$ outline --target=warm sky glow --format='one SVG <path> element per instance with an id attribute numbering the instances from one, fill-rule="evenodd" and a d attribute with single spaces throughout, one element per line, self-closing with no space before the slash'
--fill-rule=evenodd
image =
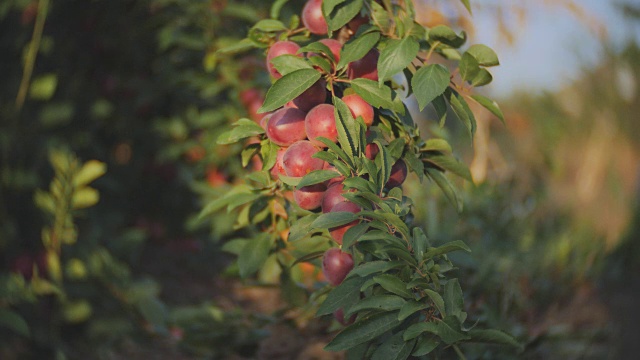
<path id="1" fill-rule="evenodd" d="M 596 65 L 605 50 L 596 33 L 590 29 L 588 24 L 578 19 L 568 11 L 559 7 L 536 5 L 529 5 L 526 26 L 518 33 L 514 46 L 507 45 L 503 40 L 495 36 L 495 19 L 487 13 L 477 12 L 474 17 L 477 28 L 477 37 L 475 41 L 487 44 L 497 51 L 501 60 L 501 66 L 492 70 L 495 80 L 486 90 L 500 97 L 507 96 L 515 89 L 539 90 L 555 90 L 579 76 L 581 67 Z M 576 2 L 583 6 L 589 15 L 599 20 L 605 26 L 610 45 L 618 49 L 628 38 L 640 39 L 640 24 L 634 24 L 625 18 L 615 5 L 616 0 L 583 0 Z M 512 0 L 501 0 L 493 2 L 507 4 Z M 535 4 L 535 0 L 528 3 Z"/>

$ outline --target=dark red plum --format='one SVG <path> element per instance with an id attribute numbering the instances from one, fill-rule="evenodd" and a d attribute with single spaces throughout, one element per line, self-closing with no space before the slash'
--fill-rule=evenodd
<path id="1" fill-rule="evenodd" d="M 391 188 L 399 186 L 403 184 L 406 179 L 408 171 L 406 164 L 403 160 L 398 160 L 392 167 L 390 177 L 387 183 L 387 188 Z"/>
<path id="2" fill-rule="evenodd" d="M 305 112 L 307 112 L 318 105 L 322 104 L 326 101 L 327 93 L 326 86 L 326 82 L 324 79 L 320 79 L 304 92 L 289 103 L 289 106 L 297 108 Z"/>
<path id="3" fill-rule="evenodd" d="M 376 49 L 372 49 L 362 58 L 353 62 L 349 63 L 347 73 L 349 79 L 364 78 L 369 79 L 374 81 L 378 81 L 378 77 L 377 64 L 379 56 L 379 51 Z"/>
<path id="4" fill-rule="evenodd" d="M 336 286 L 340 284 L 345 279 L 349 272 L 353 269 L 354 265 L 353 259 L 351 254 L 344 252 L 337 248 L 331 248 L 326 251 L 323 257 L 322 266 L 322 272 L 330 284 Z"/>

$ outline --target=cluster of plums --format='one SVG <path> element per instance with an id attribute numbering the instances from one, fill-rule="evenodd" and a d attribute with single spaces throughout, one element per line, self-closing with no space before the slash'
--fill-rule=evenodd
<path id="1" fill-rule="evenodd" d="M 337 143 L 338 139 L 334 109 L 325 79 L 321 78 L 302 94 L 274 112 L 267 114 L 259 120 L 269 139 L 279 146 L 276 163 L 270 171 L 273 179 L 283 175 L 290 177 L 302 177 L 315 170 L 332 169 L 332 165 L 312 156 L 328 146 L 317 139 L 323 137 Z M 314 211 L 320 209 L 323 213 L 334 212 L 344 212 L 359 213 L 362 209 L 342 196 L 346 191 L 343 183 L 344 177 L 339 176 L 322 183 L 296 188 L 293 193 L 293 199 L 302 209 Z M 352 255 L 337 248 L 330 248 L 324 255 L 322 265 L 323 273 L 330 284 L 338 286 L 354 266 Z M 361 59 L 348 64 L 346 75 L 349 79 L 363 78 L 378 81 L 377 64 L 379 53 L 377 49 L 373 49 Z M 322 0 L 309 0 L 304 7 L 301 18 L 304 25 L 314 35 L 326 35 L 329 30 L 321 9 Z M 340 97 L 355 118 L 360 117 L 368 128 L 373 124 L 375 116 L 374 108 L 357 94 L 353 93 Z M 298 53 L 300 46 L 293 41 L 278 41 L 270 46 L 266 58 L 266 65 L 271 77 L 275 79 L 282 77 L 271 61 L 275 58 L 282 55 L 304 56 Z M 393 165 L 390 178 L 386 185 L 390 188 L 402 185 L 407 174 L 407 165 L 400 159 Z M 319 41 L 330 49 L 336 64 L 340 59 L 342 43 L 336 39 L 326 38 Z M 359 222 L 357 220 L 348 224 L 330 229 L 330 234 L 334 241 L 341 245 L 345 232 Z M 354 34 L 360 25 L 368 22 L 369 18 L 358 15 L 345 26 Z M 365 157 L 374 160 L 379 151 L 376 144 L 368 144 L 365 150 Z M 256 107 L 249 98 L 243 99 L 253 116 Z M 340 311 L 335 317 L 342 323 L 353 321 L 345 319 Z M 308 57 L 321 55 L 307 52 Z"/>

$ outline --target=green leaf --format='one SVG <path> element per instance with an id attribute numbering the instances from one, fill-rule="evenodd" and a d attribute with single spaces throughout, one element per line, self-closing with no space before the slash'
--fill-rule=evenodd
<path id="1" fill-rule="evenodd" d="M 373 23 L 381 28 L 383 32 L 387 33 L 390 29 L 392 22 L 388 12 L 384 7 L 376 2 L 371 2 L 370 4 L 372 9 L 371 16 Z"/>
<path id="2" fill-rule="evenodd" d="M 418 42 L 413 38 L 408 37 L 401 39 L 392 39 L 388 40 L 386 47 L 381 51 L 377 66 L 379 78 L 379 85 L 390 79 L 396 74 L 400 72 L 408 66 L 415 58 L 418 53 L 420 47 Z"/>
<path id="3" fill-rule="evenodd" d="M 364 57 L 378 42 L 380 38 L 380 32 L 376 31 L 368 33 L 355 37 L 344 45 L 341 53 L 341 57 L 337 65 L 337 69 L 341 69 L 349 63 L 360 59 Z"/>
<path id="4" fill-rule="evenodd" d="M 370 345 L 370 344 L 366 342 L 351 348 L 347 350 L 345 356 L 346 356 L 346 360 L 361 360 L 366 358 Z"/>
<path id="5" fill-rule="evenodd" d="M 515 338 L 510 335 L 498 330 L 492 329 L 480 330 L 472 329 L 467 333 L 470 337 L 470 342 L 478 342 L 498 344 L 507 345 L 517 348 L 522 348 L 522 346 Z"/>
<path id="6" fill-rule="evenodd" d="M 289 0 L 275 0 L 271 6 L 270 11 L 270 18 L 275 19 L 279 18 L 280 12 L 282 8 L 288 1 Z"/>
<path id="7" fill-rule="evenodd" d="M 278 175 L 278 179 L 282 181 L 285 184 L 291 186 L 298 186 L 299 183 L 302 178 L 300 177 L 291 177 L 280 174 Z"/>
<path id="8" fill-rule="evenodd" d="M 461 59 L 461 55 L 459 51 L 455 49 L 451 48 L 444 48 L 439 50 L 442 56 L 446 59 L 456 61 L 460 61 Z"/>
<path id="9" fill-rule="evenodd" d="M 423 290 L 426 294 L 433 302 L 436 308 L 440 313 L 443 317 L 447 315 L 444 300 L 440 294 L 432 290 L 428 289 L 423 289 Z"/>
<path id="10" fill-rule="evenodd" d="M 308 58 L 308 60 L 311 65 L 315 67 L 319 67 L 325 73 L 332 73 L 332 65 L 330 61 L 326 58 L 319 56 L 312 56 Z M 333 57 L 333 53 L 331 56 Z"/>
<path id="11" fill-rule="evenodd" d="M 248 239 L 240 238 L 236 238 L 238 239 L 233 239 L 226 242 L 224 244 L 221 249 L 222 251 L 227 252 L 228 252 L 235 255 L 239 255 Z"/>
<path id="12" fill-rule="evenodd" d="M 269 185 L 272 181 L 271 176 L 269 172 L 265 170 L 261 170 L 263 171 L 256 171 L 246 176 L 246 179 L 255 182 L 260 185 L 265 187 Z"/>
<path id="13" fill-rule="evenodd" d="M 309 44 L 301 48 L 297 52 L 298 54 L 303 53 L 319 53 L 323 54 L 329 58 L 330 58 L 332 62 L 335 62 L 335 58 L 330 48 L 326 45 L 320 41 L 316 41 Z"/>
<path id="14" fill-rule="evenodd" d="M 309 233 L 311 225 L 315 219 L 319 216 L 316 214 L 311 214 L 297 219 L 290 228 L 288 239 L 289 242 L 294 242 L 304 237 Z"/>
<path id="15" fill-rule="evenodd" d="M 231 55 L 236 54 L 250 50 L 256 47 L 256 44 L 251 40 L 246 38 L 239 41 L 235 41 L 231 43 L 231 45 L 225 47 L 217 50 L 216 53 L 218 55 Z"/>
<path id="16" fill-rule="evenodd" d="M 357 241 L 369 228 L 369 224 L 366 222 L 364 222 L 359 224 L 348 229 L 345 233 L 343 237 L 343 241 L 342 246 L 343 249 L 347 249 L 357 242 Z"/>
<path id="17" fill-rule="evenodd" d="M 28 325 L 24 318 L 17 313 L 7 309 L 0 308 L 0 326 L 3 326 L 25 337 L 30 337 L 30 330 Z"/>
<path id="18" fill-rule="evenodd" d="M 259 135 L 264 133 L 265 131 L 260 125 L 251 120 L 243 118 L 233 124 L 233 129 L 221 134 L 217 139 L 217 144 L 229 144 L 237 142 L 237 141 L 245 138 Z"/>
<path id="19" fill-rule="evenodd" d="M 440 343 L 433 335 L 428 337 L 424 336 L 419 338 L 417 342 L 413 352 L 412 351 L 412 356 L 419 357 L 429 354 L 431 351 L 435 350 Z"/>
<path id="20" fill-rule="evenodd" d="M 318 309 L 316 316 L 320 316 L 330 314 L 337 310 L 343 308 L 346 312 L 352 306 L 360 300 L 360 288 L 369 278 L 355 277 L 345 279 L 343 282 L 331 291 L 325 300 Z"/>
<path id="21" fill-rule="evenodd" d="M 448 98 L 452 109 L 458 118 L 466 127 L 469 133 L 471 140 L 476 130 L 476 121 L 474 116 L 467 103 L 461 95 L 453 90 L 448 91 Z"/>
<path id="22" fill-rule="evenodd" d="M 469 0 L 461 0 L 461 1 L 470 14 L 472 15 L 471 5 L 470 4 Z"/>
<path id="23" fill-rule="evenodd" d="M 378 347 L 372 355 L 371 360 L 406 360 L 411 354 L 417 340 L 412 340 L 405 342 L 403 338 L 403 332 L 399 332 L 389 338 Z"/>
<path id="24" fill-rule="evenodd" d="M 466 34 L 463 30 L 459 35 L 453 30 L 449 27 L 445 25 L 437 25 L 429 30 L 428 35 L 429 40 L 433 41 L 437 41 L 452 47 L 454 48 L 458 48 L 463 45 L 466 41 Z"/>
<path id="25" fill-rule="evenodd" d="M 348 312 L 345 315 L 345 317 L 363 310 L 376 310 L 389 311 L 396 310 L 400 309 L 404 305 L 406 301 L 402 297 L 394 295 L 375 295 L 368 297 L 361 300 L 349 308 Z"/>
<path id="26" fill-rule="evenodd" d="M 438 327 L 436 323 L 432 321 L 428 322 L 422 322 L 414 324 L 408 327 L 403 334 L 403 340 L 408 341 L 414 339 L 420 335 L 425 332 L 429 332 L 438 335 Z"/>
<path id="27" fill-rule="evenodd" d="M 354 167 L 353 160 L 346 153 L 345 151 L 332 141 L 324 137 L 317 137 L 316 140 L 320 141 L 327 146 L 329 151 L 334 153 L 339 158 L 347 163 L 350 167 Z M 336 166 L 336 169 L 342 172 L 338 164 L 341 162 L 334 162 L 334 166 Z M 350 170 L 346 172 L 350 174 Z M 315 153 L 320 154 L 321 152 Z"/>
<path id="28" fill-rule="evenodd" d="M 310 172 L 303 177 L 298 184 L 297 187 L 302 187 L 310 185 L 318 184 L 337 177 L 342 175 L 333 170 L 316 170 Z"/>
<path id="29" fill-rule="evenodd" d="M 398 320 L 402 321 L 416 312 L 425 309 L 425 304 L 422 302 L 413 300 L 411 301 L 407 301 L 402 307 L 398 315 Z"/>
<path id="30" fill-rule="evenodd" d="M 362 236 L 361 235 L 360 241 L 363 242 L 367 241 L 384 242 L 400 247 L 405 246 L 401 239 L 393 235 L 388 233 L 388 231 L 374 230 L 369 232 Z"/>
<path id="31" fill-rule="evenodd" d="M 275 164 L 277 160 L 277 153 L 280 148 L 279 146 L 267 139 L 262 141 L 260 151 L 261 155 L 263 164 L 262 170 L 268 170 L 272 168 Z"/>
<path id="32" fill-rule="evenodd" d="M 459 64 L 459 71 L 462 79 L 471 83 L 478 74 L 480 70 L 479 62 L 469 53 L 465 52 L 463 55 L 461 60 Z"/>
<path id="33" fill-rule="evenodd" d="M 456 240 L 436 248 L 432 248 L 427 251 L 424 256 L 425 259 L 431 259 L 438 256 L 451 252 L 456 251 L 460 251 L 471 252 L 471 249 L 462 241 Z"/>
<path id="34" fill-rule="evenodd" d="M 422 182 L 424 177 L 424 165 L 417 155 L 412 151 L 406 151 L 402 159 L 403 159 L 408 166 L 410 171 L 414 172 L 418 177 L 420 182 Z"/>
<path id="35" fill-rule="evenodd" d="M 463 202 L 452 183 L 450 181 L 441 171 L 427 168 L 426 171 L 429 178 L 433 180 L 444 193 L 447 198 L 450 202 L 456 209 L 458 213 L 461 213 L 463 208 Z"/>
<path id="36" fill-rule="evenodd" d="M 484 96 L 475 94 L 477 95 L 471 95 L 470 97 L 474 100 L 479 104 L 488 110 L 502 121 L 503 124 L 505 124 L 504 116 L 498 104 L 494 101 Z"/>
<path id="37" fill-rule="evenodd" d="M 421 111 L 437 97 L 443 94 L 448 87 L 450 80 L 450 73 L 448 69 L 442 65 L 438 64 L 433 64 L 420 68 L 413 77 L 411 85 Z"/>
<path id="38" fill-rule="evenodd" d="M 421 150 L 426 151 L 435 151 L 445 153 L 451 153 L 452 149 L 450 145 L 446 140 L 442 139 L 429 139 L 421 149 Z"/>
<path id="39" fill-rule="evenodd" d="M 445 343 L 450 345 L 463 340 L 469 339 L 468 336 L 461 332 L 460 325 L 457 318 L 449 316 L 442 321 L 438 321 L 438 335 Z"/>
<path id="40" fill-rule="evenodd" d="M 405 265 L 402 261 L 370 261 L 361 264 L 353 269 L 348 275 L 348 277 L 357 276 L 364 277 L 380 272 L 386 272 L 395 268 Z"/>
<path id="41" fill-rule="evenodd" d="M 380 193 L 387 183 L 391 174 L 392 160 L 388 150 L 387 152 L 387 147 L 383 146 L 379 140 L 374 140 L 374 144 L 378 145 L 379 153 L 375 159 L 375 163 L 378 169 L 378 173 L 376 178 L 378 185 L 377 191 L 376 192 Z"/>
<path id="42" fill-rule="evenodd" d="M 499 60 L 497 55 L 492 49 L 485 45 L 479 44 L 474 44 L 465 52 L 471 55 L 477 60 L 478 64 L 483 66 L 490 67 L 499 65 Z"/>
<path id="43" fill-rule="evenodd" d="M 280 21 L 273 19 L 262 19 L 255 24 L 250 30 L 257 30 L 265 32 L 275 32 L 287 30 L 287 27 Z"/>
<path id="44" fill-rule="evenodd" d="M 486 85 L 492 82 L 493 78 L 493 77 L 489 71 L 483 68 L 480 68 L 476 76 L 471 80 L 471 85 L 478 87 Z"/>
<path id="45" fill-rule="evenodd" d="M 341 212 L 332 212 L 323 214 L 318 217 L 311 225 L 312 228 L 321 229 L 326 229 L 335 227 L 347 224 L 358 219 L 359 217 L 358 215 L 350 212 L 339 211 Z"/>
<path id="46" fill-rule="evenodd" d="M 399 113 L 404 113 L 404 106 L 401 110 L 396 102 L 397 94 L 390 87 L 383 85 L 380 87 L 376 81 L 363 78 L 359 78 L 351 81 L 351 84 L 354 91 L 368 103 L 375 107 L 380 108 L 391 109 Z"/>
<path id="47" fill-rule="evenodd" d="M 468 167 L 463 163 L 458 161 L 457 159 L 450 155 L 430 155 L 425 157 L 425 160 L 430 163 L 443 170 L 449 171 L 459 176 L 468 181 L 473 182 L 472 176 L 470 172 Z"/>
<path id="48" fill-rule="evenodd" d="M 285 55 L 281 55 L 271 59 L 271 62 L 274 66 L 278 72 L 284 76 L 294 71 L 304 69 L 314 69 L 304 58 L 294 55 L 286 54 Z"/>
<path id="49" fill-rule="evenodd" d="M 301 257 L 295 260 L 291 265 L 292 266 L 296 265 L 296 264 L 304 262 L 309 262 L 312 260 L 322 257 L 326 251 L 316 251 Z"/>
<path id="50" fill-rule="evenodd" d="M 464 306 L 463 292 L 457 279 L 450 279 L 446 284 L 444 290 L 444 300 L 447 316 L 453 316 L 457 317 L 462 321 L 465 319 L 460 319 L 460 317 L 463 312 Z"/>
<path id="51" fill-rule="evenodd" d="M 95 160 L 90 160 L 83 164 L 83 165 L 78 172 L 74 176 L 73 181 L 74 187 L 79 187 L 87 185 L 93 181 L 100 177 L 106 173 L 106 164 L 102 162 Z"/>
<path id="52" fill-rule="evenodd" d="M 322 8 L 323 13 L 330 31 L 334 31 L 339 29 L 351 20 L 359 13 L 363 6 L 363 0 L 344 0 L 334 1 L 326 0 L 328 1 L 323 1 Z"/>
<path id="53" fill-rule="evenodd" d="M 263 105 L 258 111 L 258 113 L 262 113 L 275 110 L 284 105 L 295 98 L 300 95 L 320 79 L 321 75 L 319 72 L 314 69 L 300 69 L 283 76 L 275 82 L 267 92 L 265 101 Z"/>
<path id="54" fill-rule="evenodd" d="M 365 342 L 369 341 L 398 326 L 400 323 L 397 319 L 397 311 L 380 313 L 375 314 L 351 325 L 346 328 L 335 337 L 324 349 L 328 351 L 335 351 L 346 350 Z"/>
<path id="55" fill-rule="evenodd" d="M 344 186 L 348 188 L 354 188 L 363 192 L 375 192 L 375 188 L 373 188 L 371 182 L 360 177 L 355 177 L 351 178 L 348 178 L 343 181 Z"/>
<path id="56" fill-rule="evenodd" d="M 426 235 L 422 229 L 416 226 L 413 230 L 412 239 L 414 255 L 415 259 L 419 262 L 423 260 L 425 252 L 429 244 L 428 239 Z"/>
<path id="57" fill-rule="evenodd" d="M 255 201 L 264 195 L 254 192 L 250 193 L 239 193 L 229 196 L 228 200 L 227 211 L 229 212 L 241 206 Z"/>
<path id="58" fill-rule="evenodd" d="M 374 277 L 374 281 L 386 290 L 393 293 L 406 298 L 414 298 L 413 293 L 406 288 L 406 284 L 396 276 L 388 274 L 382 274 Z"/>
<path id="59" fill-rule="evenodd" d="M 237 261 L 241 278 L 246 278 L 252 275 L 259 270 L 267 259 L 271 248 L 272 240 L 270 234 L 261 234 L 261 235 L 249 241 L 247 241 L 239 255 Z"/>
<path id="60" fill-rule="evenodd" d="M 361 131 L 359 123 L 355 121 L 349 107 L 340 99 L 334 96 L 333 100 L 334 106 L 334 113 L 337 131 L 338 142 L 349 158 L 353 161 L 355 157 L 359 156 L 360 147 L 359 146 L 360 140 L 364 131 Z"/>
<path id="61" fill-rule="evenodd" d="M 437 114 L 440 127 L 443 127 L 445 123 L 447 114 L 448 107 L 445 98 L 444 94 L 437 96 L 432 102 L 433 107 Z"/>

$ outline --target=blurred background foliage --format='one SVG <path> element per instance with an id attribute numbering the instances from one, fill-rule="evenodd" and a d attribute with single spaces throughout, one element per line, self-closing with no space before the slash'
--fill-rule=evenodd
<path id="1" fill-rule="evenodd" d="M 0 359 L 153 358 L 332 358 L 320 351 L 335 324 L 326 319 L 309 323 L 309 315 L 286 302 L 274 285 L 279 277 L 268 265 L 254 281 L 241 284 L 221 247 L 234 231 L 234 218 L 223 212 L 205 221 L 196 218 L 202 204 L 223 194 L 242 177 L 238 146 L 215 146 L 215 141 L 226 125 L 242 117 L 253 117 L 268 80 L 261 49 L 233 57 L 216 54 L 216 50 L 242 39 L 252 24 L 270 14 L 265 1 L 189 0 L 50 1 L 6 0 L 0 3 L 0 67 L 4 76 L 0 92 Z M 527 347 L 517 358 L 557 358 L 576 359 L 627 358 L 638 351 L 632 328 L 639 318 L 640 283 L 634 276 L 640 268 L 639 228 L 640 128 L 640 46 L 631 40 L 622 49 L 610 47 L 602 36 L 607 52 L 595 67 L 584 67 L 579 79 L 554 92 L 516 92 L 500 101 L 507 120 L 505 126 L 478 107 L 478 135 L 472 145 L 455 126 L 439 128 L 428 111 L 416 115 L 425 133 L 446 136 L 471 169 L 476 184 L 459 183 L 465 198 L 465 211 L 458 216 L 435 187 L 412 180 L 404 186 L 416 201 L 415 218 L 436 242 L 462 239 L 474 249 L 470 256 L 455 256 L 471 310 L 480 321 L 515 334 Z M 474 5 L 477 16 L 492 16 L 504 41 L 517 45 L 518 20 L 525 21 L 531 8 L 564 6 L 599 35 L 603 28 L 572 1 L 516 6 L 493 2 Z M 473 33 L 471 18 L 459 15 L 458 2 L 417 1 L 425 25 L 447 23 Z M 295 279 L 312 287 L 318 280 L 317 269 L 297 266 Z M 468 358 L 515 358 L 497 349 L 468 349 Z M 637 23 L 640 9 L 631 2 L 619 4 L 630 23 Z M 302 1 L 291 1 L 283 8 L 284 18 L 300 12 Z"/>

